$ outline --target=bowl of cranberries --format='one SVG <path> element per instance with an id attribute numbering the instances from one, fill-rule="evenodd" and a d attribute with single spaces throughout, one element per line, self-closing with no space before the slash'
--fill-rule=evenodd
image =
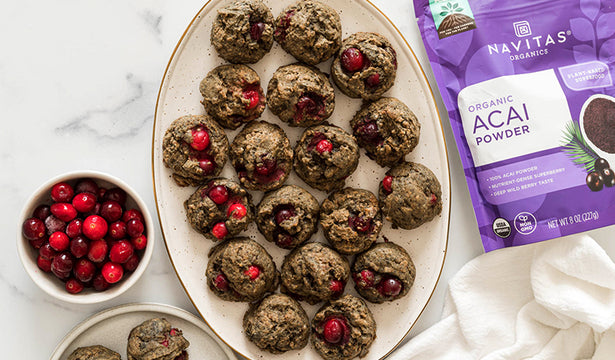
<path id="1" fill-rule="evenodd" d="M 48 181 L 36 190 L 24 207 L 20 219 L 18 241 L 18 251 L 26 272 L 39 287 L 50 295 L 67 302 L 87 304 L 102 302 L 118 296 L 134 284 L 144 272 L 153 254 L 153 222 L 146 205 L 133 189 L 116 177 L 96 171 L 78 171 L 61 175 Z"/>

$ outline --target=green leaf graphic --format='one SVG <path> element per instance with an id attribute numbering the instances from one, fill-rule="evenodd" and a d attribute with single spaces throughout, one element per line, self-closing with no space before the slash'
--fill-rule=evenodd
<path id="1" fill-rule="evenodd" d="M 447 4 L 448 9 L 452 9 L 452 4 L 450 3 Z"/>
<path id="2" fill-rule="evenodd" d="M 447 10 L 448 10 L 446 6 L 441 6 L 441 9 L 446 11 Z"/>
<path id="3" fill-rule="evenodd" d="M 562 149 L 574 164 L 585 169 L 585 171 L 590 172 L 594 171 L 594 163 L 599 157 L 583 137 L 580 127 L 576 122 L 570 121 L 566 126 L 564 131 L 562 145 L 563 149 Z"/>
<path id="4" fill-rule="evenodd" d="M 448 13 L 449 12 L 444 11 L 439 14 L 441 17 L 445 17 Z"/>
<path id="5" fill-rule="evenodd" d="M 453 7 L 454 8 L 458 8 L 459 6 L 456 2 Z"/>
<path id="6" fill-rule="evenodd" d="M 461 8 L 458 8 L 456 9 L 455 10 L 455 11 L 460 13 L 461 12 L 465 9 Z"/>

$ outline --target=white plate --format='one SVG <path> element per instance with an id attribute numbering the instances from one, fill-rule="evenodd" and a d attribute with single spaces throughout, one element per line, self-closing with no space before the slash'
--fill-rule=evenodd
<path id="1" fill-rule="evenodd" d="M 120 354 L 122 359 L 126 358 L 127 339 L 130 331 L 144 321 L 156 317 L 164 317 L 175 327 L 183 331 L 184 336 L 190 343 L 188 350 L 189 358 L 193 360 L 207 359 L 216 360 L 236 360 L 235 354 L 219 339 L 215 336 L 203 321 L 191 313 L 182 309 L 167 305 L 150 303 L 137 303 L 117 306 L 103 311 L 87 319 L 71 330 L 59 344 L 49 360 L 65 360 L 76 348 L 94 345 L 102 345 Z"/>
<path id="2" fill-rule="evenodd" d="M 224 302 L 208 291 L 205 275 L 208 251 L 214 243 L 192 230 L 186 219 L 183 203 L 196 188 L 180 188 L 171 179 L 171 173 L 162 163 L 162 139 L 167 128 L 173 120 L 183 115 L 204 113 L 198 87 L 201 80 L 211 69 L 224 63 L 210 44 L 210 29 L 218 8 L 225 6 L 231 0 L 212 0 L 203 7 L 189 25 L 172 56 L 164 76 L 157 103 L 153 139 L 153 174 L 157 207 L 168 253 L 180 280 L 192 302 L 213 331 L 236 351 L 251 359 L 270 358 L 270 354 L 260 350 L 242 335 L 242 318 L 248 307 L 246 303 Z M 443 196 L 443 210 L 440 216 L 415 230 L 393 230 L 387 221 L 381 234 L 407 249 L 416 264 L 417 276 L 412 290 L 403 298 L 387 304 L 368 304 L 377 322 L 377 337 L 368 354 L 367 359 L 380 359 L 396 347 L 408 332 L 425 307 L 438 281 L 446 253 L 450 205 L 450 181 L 444 138 L 434 99 L 426 79 L 410 47 L 388 19 L 366 0 L 323 0 L 341 14 L 344 38 L 357 31 L 371 31 L 380 33 L 390 40 L 398 55 L 398 71 L 395 86 L 385 95 L 399 98 L 415 112 L 422 125 L 419 145 L 406 159 L 426 164 L 433 171 L 442 184 Z M 347 185 L 364 188 L 377 193 L 378 184 L 386 172 L 362 152 L 359 169 L 347 179 Z M 272 51 L 256 64 L 250 66 L 261 76 L 261 84 L 265 90 L 272 73 L 279 67 L 296 61 L 275 43 Z M 330 122 L 350 131 L 349 121 L 361 104 L 360 100 L 348 98 L 336 89 L 336 106 Z M 270 252 L 279 266 L 287 252 L 266 241 L 253 223 L 245 233 L 255 239 Z M 284 127 L 293 146 L 304 129 L 288 127 L 267 109 L 260 118 Z M 309 344 L 305 349 L 277 355 L 275 359 L 321 359 Z M 326 194 L 306 186 L 293 172 L 287 182 L 305 187 L 322 202 Z M 275 17 L 281 12 L 286 2 L 267 0 Z M 238 179 L 228 161 L 221 176 Z M 311 318 L 319 306 L 312 306 L 302 303 Z M 322 71 L 329 73 L 330 60 L 318 66 Z M 350 280 L 345 291 L 357 295 Z M 253 192 L 255 204 L 260 201 L 263 193 Z M 324 242 L 321 230 L 311 239 Z M 230 142 L 239 130 L 227 132 Z"/>

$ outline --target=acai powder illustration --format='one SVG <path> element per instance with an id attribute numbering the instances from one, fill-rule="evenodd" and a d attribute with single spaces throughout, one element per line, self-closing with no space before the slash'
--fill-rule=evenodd
<path id="1" fill-rule="evenodd" d="M 583 117 L 583 126 L 589 140 L 597 147 L 603 151 L 611 154 L 615 153 L 615 102 L 608 99 L 599 97 L 591 100 L 585 109 Z"/>

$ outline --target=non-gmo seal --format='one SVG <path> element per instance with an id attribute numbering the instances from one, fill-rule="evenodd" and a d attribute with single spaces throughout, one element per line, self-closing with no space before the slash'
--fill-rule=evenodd
<path id="1" fill-rule="evenodd" d="M 521 212 L 515 217 L 514 222 L 515 229 L 521 234 L 526 235 L 531 234 L 536 229 L 537 225 L 537 221 L 535 217 L 531 213 L 527 212 Z"/>
<path id="2" fill-rule="evenodd" d="M 502 238 L 506 238 L 510 236 L 512 230 L 510 224 L 506 219 L 502 218 L 496 218 L 493 223 L 492 226 L 494 232 L 498 237 Z"/>

